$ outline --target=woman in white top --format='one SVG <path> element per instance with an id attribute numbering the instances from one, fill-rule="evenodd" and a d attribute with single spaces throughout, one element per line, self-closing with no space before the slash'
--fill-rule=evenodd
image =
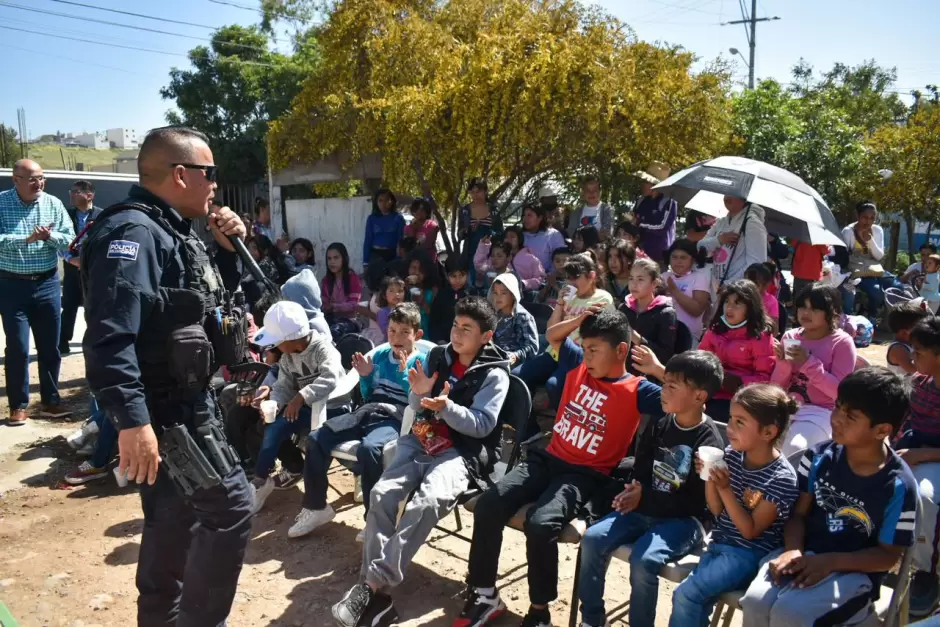
<path id="1" fill-rule="evenodd" d="M 706 250 L 713 257 L 712 276 L 713 294 L 724 283 L 745 278 L 745 271 L 751 264 L 767 262 L 767 233 L 764 208 L 740 198 L 725 195 L 723 202 L 729 213 L 715 222 L 703 239 L 698 242 L 698 247 Z"/>
<path id="2" fill-rule="evenodd" d="M 885 252 L 884 241 L 884 233 L 882 227 L 874 223 L 878 215 L 876 205 L 870 201 L 862 201 L 856 207 L 858 221 L 849 225 L 842 230 L 842 237 L 848 250 L 849 260 L 848 268 L 842 270 L 851 272 L 852 278 L 861 279 L 854 289 L 848 281 L 840 287 L 844 312 L 850 315 L 854 314 L 856 290 L 862 290 L 868 296 L 868 317 L 874 322 L 884 302 L 883 288 L 895 285 L 896 279 L 892 274 L 885 272 L 881 264 Z"/>

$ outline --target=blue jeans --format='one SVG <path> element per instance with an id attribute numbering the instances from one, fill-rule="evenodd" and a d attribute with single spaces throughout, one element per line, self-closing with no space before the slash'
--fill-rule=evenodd
<path id="1" fill-rule="evenodd" d="M 673 594 L 672 613 L 668 627 L 706 627 L 709 621 L 709 617 L 719 596 L 724 593 L 739 589 L 745 589 L 756 576 L 762 559 L 767 555 L 767 551 L 741 548 L 712 542 L 707 548 L 698 565 L 691 575 L 682 582 Z"/>
<path id="2" fill-rule="evenodd" d="M 304 467 L 304 508 L 318 510 L 326 508 L 327 488 L 327 473 L 332 460 L 330 453 L 336 446 L 346 441 L 357 440 L 361 441 L 357 451 L 357 464 L 353 471 L 361 475 L 363 499 L 367 511 L 369 506 L 369 496 L 373 487 L 383 473 L 383 451 L 386 444 L 398 438 L 401 424 L 397 419 L 389 418 L 371 421 L 367 415 L 358 426 L 337 432 L 325 425 L 311 432 L 308 437 Z"/>
<path id="3" fill-rule="evenodd" d="M 699 546 L 703 539 L 702 525 L 693 518 L 656 518 L 633 512 L 626 514 L 613 512 L 588 529 L 582 539 L 579 596 L 583 622 L 590 625 L 603 625 L 607 618 L 603 599 L 606 572 L 612 553 L 622 545 L 633 544 L 629 561 L 630 587 L 629 624 L 634 625 L 654 625 L 655 621 L 660 569 L 665 564 L 687 554 Z"/>
<path id="4" fill-rule="evenodd" d="M 278 415 L 274 422 L 265 426 L 262 444 L 257 456 L 255 471 L 255 478 L 266 479 L 273 468 L 281 445 L 293 435 L 311 430 L 312 414 L 311 408 L 306 404 L 301 407 L 297 419 L 291 422 L 282 414 Z"/>
<path id="5" fill-rule="evenodd" d="M 863 277 L 855 288 L 862 291 L 868 296 L 868 315 L 869 319 L 875 319 L 884 304 L 884 289 L 899 286 L 899 282 L 893 274 L 887 272 L 881 277 Z M 856 293 L 840 287 L 842 295 L 843 311 L 848 315 L 855 315 L 854 309 Z"/>
<path id="6" fill-rule="evenodd" d="M 36 281 L 0 278 L 0 315 L 6 340 L 4 370 L 10 411 L 27 408 L 29 400 L 29 379 L 28 366 L 30 329 L 32 329 L 38 360 L 41 403 L 59 405 L 58 381 L 61 358 L 58 347 L 60 328 L 61 304 L 61 291 L 57 274 L 42 281 Z"/>
<path id="7" fill-rule="evenodd" d="M 565 378 L 568 371 L 564 368 L 547 352 L 542 352 L 524 361 L 518 368 L 513 370 L 513 374 L 518 374 L 532 391 L 539 386 L 544 385 L 548 394 L 551 406 L 556 408 L 559 404 L 564 385 Z"/>
<path id="8" fill-rule="evenodd" d="M 106 416 L 104 411 L 99 408 L 96 400 L 92 395 L 89 405 L 90 419 L 97 424 L 99 428 L 97 441 L 90 462 L 93 467 L 98 468 L 105 468 L 110 461 L 116 444 L 118 439 L 118 431 Z"/>

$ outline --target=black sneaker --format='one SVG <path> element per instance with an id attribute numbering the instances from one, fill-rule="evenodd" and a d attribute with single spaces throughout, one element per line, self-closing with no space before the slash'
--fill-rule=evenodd
<path id="1" fill-rule="evenodd" d="M 275 490 L 287 490 L 298 484 L 303 478 L 303 473 L 293 473 L 287 470 L 281 470 L 274 478 Z"/>
<path id="2" fill-rule="evenodd" d="M 552 627 L 550 613 L 548 609 L 537 610 L 532 608 L 531 607 L 521 623 L 521 627 Z"/>
<path id="3" fill-rule="evenodd" d="M 332 607 L 332 613 L 337 622 L 344 627 L 356 627 L 365 613 L 375 594 L 369 586 L 364 583 L 360 583 L 351 588 L 340 602 L 336 604 Z"/>
<path id="4" fill-rule="evenodd" d="M 920 618 L 925 617 L 931 613 L 937 606 L 940 601 L 940 583 L 937 576 L 932 573 L 922 571 L 918 571 L 913 575 L 910 587 L 910 607 L 909 612 L 912 617 Z"/>
<path id="5" fill-rule="evenodd" d="M 504 613 L 506 609 L 497 592 L 490 596 L 483 596 L 474 588 L 469 588 L 467 595 L 467 600 L 463 609 L 458 617 L 454 621 L 452 627 L 480 627 L 487 624 Z"/>
<path id="6" fill-rule="evenodd" d="M 357 624 L 357 627 L 390 627 L 398 621 L 399 617 L 390 596 L 381 592 L 374 594 L 371 602 Z"/>

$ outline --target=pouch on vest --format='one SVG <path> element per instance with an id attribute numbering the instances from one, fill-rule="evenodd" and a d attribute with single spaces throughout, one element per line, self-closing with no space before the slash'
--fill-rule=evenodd
<path id="1" fill-rule="evenodd" d="M 199 391 L 204 390 L 214 371 L 214 352 L 212 344 L 203 325 L 204 315 L 204 300 L 200 294 L 192 290 L 168 288 L 161 288 L 160 292 L 165 304 L 164 312 L 170 322 L 170 329 L 167 339 L 168 362 L 170 374 L 180 386 L 188 390 Z"/>
<path id="2" fill-rule="evenodd" d="M 217 364 L 231 367 L 247 362 L 248 344 L 248 323 L 247 316 L 243 308 L 238 306 L 227 306 L 218 309 L 207 316 L 206 325 L 213 348 Z"/>

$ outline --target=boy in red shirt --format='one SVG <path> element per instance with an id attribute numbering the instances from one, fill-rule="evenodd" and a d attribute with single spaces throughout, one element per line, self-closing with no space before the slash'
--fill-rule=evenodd
<path id="1" fill-rule="evenodd" d="M 659 386 L 626 373 L 631 330 L 624 314 L 597 306 L 570 320 L 555 324 L 546 334 L 552 350 L 558 353 L 558 365 L 569 367 L 551 441 L 546 451 L 531 449 L 527 458 L 479 498 L 474 514 L 474 536 L 470 554 L 467 603 L 453 627 L 477 627 L 489 623 L 506 610 L 495 587 L 504 527 L 521 506 L 534 502 L 525 521 L 530 606 L 522 627 L 551 627 L 548 604 L 557 597 L 558 565 L 557 539 L 561 531 L 595 493 L 609 484 L 611 472 L 627 454 L 643 412 L 657 418 L 663 416 Z M 579 328 L 583 345 L 577 346 L 567 335 Z"/>
<path id="2" fill-rule="evenodd" d="M 824 260 L 829 253 L 829 247 L 825 245 L 814 245 L 796 240 L 791 240 L 794 247 L 794 253 L 791 271 L 794 280 L 792 293 L 794 302 L 799 301 L 799 295 L 806 286 L 821 279 Z"/>

